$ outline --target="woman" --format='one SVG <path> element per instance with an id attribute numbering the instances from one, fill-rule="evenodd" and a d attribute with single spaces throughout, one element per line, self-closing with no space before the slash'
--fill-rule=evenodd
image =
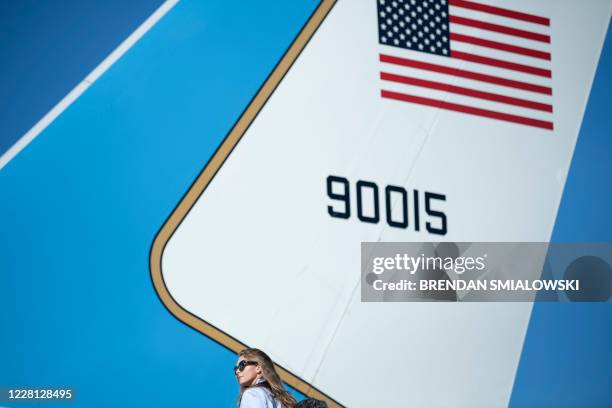
<path id="1" fill-rule="evenodd" d="M 234 368 L 234 373 L 240 386 L 240 391 L 238 402 L 240 408 L 294 408 L 296 401 L 284 388 L 271 360 L 265 353 L 257 349 L 249 348 L 240 352 L 237 364 Z"/>

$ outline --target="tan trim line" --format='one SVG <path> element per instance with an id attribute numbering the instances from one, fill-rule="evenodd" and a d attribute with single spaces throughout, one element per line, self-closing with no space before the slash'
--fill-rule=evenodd
<path id="1" fill-rule="evenodd" d="M 177 319 L 233 351 L 237 353 L 248 346 L 184 309 L 173 299 L 164 282 L 161 265 L 164 248 L 171 237 L 197 200 L 204 191 L 215 175 L 256 117 L 304 48 L 335 4 L 337 0 L 322 0 L 319 5 L 264 84 L 260 89 L 193 184 L 157 234 L 152 245 L 150 256 L 150 269 L 153 285 L 160 299 L 164 305 Z M 283 381 L 308 396 L 326 401 L 330 407 L 342 407 L 342 405 L 282 367 L 276 366 Z"/>

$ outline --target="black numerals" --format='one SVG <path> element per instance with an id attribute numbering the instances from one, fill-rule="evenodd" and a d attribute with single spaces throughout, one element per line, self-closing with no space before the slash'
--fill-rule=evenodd
<path id="1" fill-rule="evenodd" d="M 332 205 L 328 205 L 328 213 L 333 217 L 347 219 L 350 217 L 350 198 L 349 183 L 347 179 L 335 176 L 328 176 L 327 181 L 327 193 L 329 198 L 343 203 L 342 211 Z M 335 192 L 341 189 L 341 193 Z"/>
<path id="2" fill-rule="evenodd" d="M 410 190 L 400 186 L 388 185 L 384 189 L 384 206 L 386 223 L 391 227 L 402 229 L 412 228 L 416 231 L 420 231 L 421 218 L 426 217 L 425 227 L 428 233 L 439 235 L 447 235 L 447 217 L 441 209 L 446 201 L 446 195 L 426 191 L 423 193 L 425 214 L 421 214 L 419 202 L 421 196 L 418 189 Z M 355 184 L 357 217 L 363 223 L 378 224 L 380 220 L 381 199 L 378 186 L 375 182 L 360 180 Z M 350 182 L 344 177 L 329 175 L 327 179 L 327 196 L 334 202 L 327 206 L 328 214 L 334 218 L 349 219 L 351 215 L 351 191 Z"/>
<path id="3" fill-rule="evenodd" d="M 445 195 L 428 192 L 425 192 L 425 206 L 426 212 L 430 217 L 436 217 L 440 218 L 440 228 L 434 228 L 430 222 L 426 222 L 426 227 L 427 231 L 433 234 L 444 235 L 447 233 L 447 222 L 446 215 L 442 212 L 431 209 L 431 201 L 434 200 L 446 201 L 446 197 Z"/>
<path id="4" fill-rule="evenodd" d="M 408 204 L 407 191 L 402 187 L 389 185 L 385 189 L 386 216 L 388 225 L 399 228 L 408 228 Z M 401 212 L 401 217 L 399 217 L 394 220 L 394 212 L 392 207 L 393 199 L 393 195 L 399 195 L 401 196 L 395 207 L 397 212 Z"/>
<path id="5" fill-rule="evenodd" d="M 378 188 L 375 183 L 359 180 L 356 185 L 357 191 L 357 209 L 358 217 L 361 221 L 375 224 L 379 222 L 380 219 L 379 214 L 379 205 Z M 364 198 L 367 197 L 369 202 L 371 202 L 373 207 L 373 213 L 369 216 L 364 213 Z"/>

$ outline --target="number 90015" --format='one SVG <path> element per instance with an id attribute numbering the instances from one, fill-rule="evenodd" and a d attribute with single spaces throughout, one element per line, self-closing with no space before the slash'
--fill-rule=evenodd
<path id="1" fill-rule="evenodd" d="M 411 228 L 419 232 L 421 228 L 421 218 L 426 216 L 424 225 L 427 232 L 432 234 L 443 235 L 447 234 L 447 218 L 444 212 L 433 208 L 446 200 L 446 195 L 425 191 L 421 193 L 415 189 L 409 191 L 400 186 L 388 185 L 384 187 L 384 193 L 380 193 L 378 185 L 371 181 L 358 180 L 355 184 L 355 193 L 356 215 L 359 220 L 366 223 L 378 224 L 381 219 L 381 200 L 384 204 L 386 223 L 391 227 L 405 229 Z M 349 219 L 352 214 L 352 199 L 350 182 L 344 177 L 329 175 L 327 179 L 327 196 L 336 202 L 327 206 L 328 214 L 334 218 Z M 424 210 L 421 210 L 421 194 Z"/>

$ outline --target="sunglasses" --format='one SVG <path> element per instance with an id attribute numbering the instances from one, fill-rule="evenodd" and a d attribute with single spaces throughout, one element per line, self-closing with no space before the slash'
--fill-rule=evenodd
<path id="1" fill-rule="evenodd" d="M 241 372 L 247 367 L 245 366 L 253 365 L 257 365 L 258 363 L 254 361 L 242 360 L 237 365 L 233 367 L 233 372 L 235 373 L 237 369 L 240 373 Z"/>

